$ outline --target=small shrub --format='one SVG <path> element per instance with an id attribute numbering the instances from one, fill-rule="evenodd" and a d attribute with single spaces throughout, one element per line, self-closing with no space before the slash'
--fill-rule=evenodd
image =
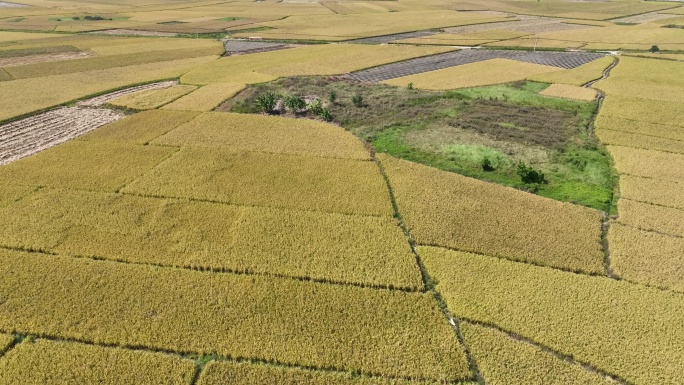
<path id="1" fill-rule="evenodd" d="M 284 101 L 284 105 L 293 113 L 297 113 L 306 108 L 306 103 L 304 99 L 302 97 L 298 96 L 287 96 Z"/>
<path id="2" fill-rule="evenodd" d="M 323 108 L 322 103 L 320 99 L 316 98 L 309 105 L 309 111 L 314 114 L 319 116 L 322 112 Z"/>
<path id="3" fill-rule="evenodd" d="M 412 82 L 408 83 L 407 88 L 407 89 L 412 90 L 414 89 L 413 83 Z"/>
<path id="4" fill-rule="evenodd" d="M 352 103 L 357 107 L 363 107 L 363 97 L 361 94 L 357 93 L 352 96 Z"/>
<path id="5" fill-rule="evenodd" d="M 336 91 L 332 90 L 330 90 L 328 94 L 328 99 L 331 104 L 335 104 L 335 103 L 337 99 L 337 95 Z"/>
<path id="6" fill-rule="evenodd" d="M 324 121 L 328 122 L 332 121 L 333 118 L 332 115 L 328 109 L 324 108 L 319 115 Z"/>
<path id="7" fill-rule="evenodd" d="M 649 52 L 654 53 L 656 53 L 660 51 L 659 47 L 656 45 L 652 45 L 652 46 L 649 50 Z"/>
<path id="8" fill-rule="evenodd" d="M 518 166 L 517 173 L 521 178 L 522 182 L 526 184 L 549 184 L 545 177 L 544 173 L 540 171 L 528 166 L 521 162 Z"/>
<path id="9" fill-rule="evenodd" d="M 273 113 L 278 101 L 278 97 L 275 93 L 271 92 L 267 92 L 260 95 L 256 98 L 256 103 L 259 108 L 264 112 L 269 114 Z"/>
<path id="10" fill-rule="evenodd" d="M 492 165 L 491 161 L 488 157 L 484 157 L 482 160 L 481 164 L 483 171 L 490 172 L 495 170 L 494 166 Z"/>

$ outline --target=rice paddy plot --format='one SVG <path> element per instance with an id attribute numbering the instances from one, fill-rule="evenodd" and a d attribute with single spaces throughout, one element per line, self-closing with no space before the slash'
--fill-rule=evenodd
<path id="1" fill-rule="evenodd" d="M 387 43 L 406 39 L 410 39 L 422 37 L 431 36 L 437 34 L 437 32 L 431 31 L 418 31 L 414 32 L 409 32 L 389 35 L 379 36 L 357 39 L 352 40 L 348 41 L 349 43 L 370 44 L 383 44 Z"/>
<path id="2" fill-rule="evenodd" d="M 608 150 L 612 155 L 615 161 L 615 167 L 619 173 L 658 179 L 677 181 L 681 181 L 684 177 L 684 155 L 649 150 L 615 146 L 608 146 Z"/>
<path id="3" fill-rule="evenodd" d="M 41 339 L 35 340 L 26 339 L 0 359 L 0 373 L 2 373 L 2 383 L 7 385 L 32 384 L 57 385 L 66 383 L 134 385 L 149 385 L 162 383 L 170 385 L 186 385 L 190 383 L 195 371 L 195 361 L 165 354 L 106 347 Z"/>
<path id="4" fill-rule="evenodd" d="M 131 346 L 202 355 L 215 355 L 375 375 L 452 382 L 469 378 L 471 373 L 462 347 L 431 294 L 403 292 L 304 282 L 287 279 L 210 273 L 116 263 L 0 250 L 0 295 L 4 300 L 0 313 L 0 329 L 29 334 L 72 339 L 99 344 Z"/>
<path id="5" fill-rule="evenodd" d="M 603 54 L 587 53 L 557 52 L 538 52 L 470 49 L 433 55 L 380 66 L 352 73 L 348 77 L 355 80 L 377 82 L 442 69 L 494 59 L 506 59 L 547 66 L 571 69 L 601 58 Z"/>
<path id="6" fill-rule="evenodd" d="M 629 281 L 680 292 L 684 292 L 684 238 L 665 235 L 654 232 L 645 231 L 613 223 L 610 228 L 608 239 L 610 243 L 611 255 L 611 266 L 617 275 Z"/>
<path id="7" fill-rule="evenodd" d="M 657 125 L 665 125 L 676 126 L 684 128 L 684 103 L 678 103 L 659 100 L 653 100 L 618 96 L 610 93 L 605 99 L 600 114 L 612 119 L 613 117 L 637 122 L 633 123 L 637 126 L 642 122 L 651 123 Z M 602 87 L 599 84 L 598 88 Z"/>
<path id="8" fill-rule="evenodd" d="M 157 145 L 206 147 L 224 148 L 236 151 L 257 151 L 273 153 L 307 155 L 334 158 L 342 158 L 364 160 L 370 160 L 370 154 L 359 140 L 352 134 L 334 125 L 307 119 L 295 119 L 269 116 L 214 112 L 201 115 L 187 123 L 152 142 Z"/>
<path id="9" fill-rule="evenodd" d="M 425 245 L 435 245 L 487 254 L 498 257 L 591 274 L 604 274 L 603 253 L 600 245 L 601 229 L 601 216 L 596 210 L 555 201 L 495 184 L 485 182 L 379 154 L 380 159 L 393 188 L 399 210 L 418 244 Z"/>
<path id="10" fill-rule="evenodd" d="M 684 229 L 681 225 L 684 221 L 684 210 L 682 210 L 645 203 L 624 198 L 619 200 L 618 205 L 618 212 L 620 213 L 619 222 L 639 229 L 677 236 L 684 237 Z"/>
<path id="11" fill-rule="evenodd" d="M 595 86 L 610 95 L 616 95 L 622 97 L 636 98 L 668 102 L 684 103 L 684 97 L 681 91 L 684 87 L 684 80 L 680 74 L 684 72 L 684 63 L 675 61 L 627 57 L 623 57 L 620 62 L 611 72 L 610 77 L 595 84 Z M 684 38 L 684 31 L 681 36 Z"/>
<path id="12" fill-rule="evenodd" d="M 228 55 L 242 54 L 249 53 L 262 52 L 286 48 L 288 47 L 284 44 L 280 43 L 262 42 L 257 41 L 230 39 L 232 40 L 225 40 L 224 43 L 225 50 Z"/>
<path id="13" fill-rule="evenodd" d="M 621 197 L 643 202 L 680 209 L 684 209 L 684 183 L 677 181 L 670 181 L 626 175 L 620 176 L 620 191 Z"/>
<path id="14" fill-rule="evenodd" d="M 214 148 L 196 148 L 184 147 L 173 157 L 126 187 L 123 191 L 128 193 L 155 196 L 198 199 L 243 205 L 252 205 L 353 214 L 388 216 L 392 215 L 389 193 L 377 167 L 373 162 L 344 159 L 334 159 L 304 156 L 258 153 L 240 153 L 230 149 Z"/>
<path id="15" fill-rule="evenodd" d="M 137 146 L 119 143 L 71 141 L 40 153 L 0 167 L 0 181 L 4 184 L 57 187 L 81 189 L 93 191 L 115 191 L 142 174 L 174 153 L 177 149 L 171 148 L 144 146 Z"/>
<path id="16" fill-rule="evenodd" d="M 243 84 L 225 83 L 216 83 L 203 86 L 196 90 L 167 105 L 163 106 L 163 110 L 197 111 L 201 112 L 210 111 L 217 107 L 226 100 L 232 98 L 247 86 Z"/>
<path id="17" fill-rule="evenodd" d="M 177 85 L 175 86 L 158 90 L 152 90 L 142 91 L 120 97 L 110 101 L 109 104 L 114 106 L 138 110 L 146 110 L 155 109 L 174 101 L 195 90 L 198 87 L 190 85 Z"/>
<path id="18" fill-rule="evenodd" d="M 684 141 L 664 138 L 656 136 L 638 134 L 613 130 L 601 129 L 596 131 L 596 134 L 603 144 L 651 150 L 673 153 L 684 154 Z M 630 124 L 637 126 L 644 125 L 640 122 Z"/>
<path id="19" fill-rule="evenodd" d="M 0 355 L 5 353 L 8 348 L 14 343 L 15 339 L 15 337 L 11 335 L 7 334 L 0 334 Z"/>
<path id="20" fill-rule="evenodd" d="M 188 111 L 148 110 L 128 116 L 122 120 L 103 126 L 96 130 L 86 135 L 79 137 L 79 140 L 100 142 L 121 143 L 144 145 L 196 117 L 199 113 Z"/>
<path id="21" fill-rule="evenodd" d="M 149 91 L 169 88 L 177 85 L 179 83 L 173 79 L 169 81 L 157 82 L 131 87 L 130 87 L 100 95 L 78 102 L 78 106 L 91 107 L 97 107 L 102 106 L 111 101 L 128 95 L 144 91 Z"/>
<path id="22" fill-rule="evenodd" d="M 36 153 L 89 132 L 109 123 L 122 119 L 124 115 L 118 112 L 106 109 L 91 109 L 75 107 L 69 108 L 60 108 L 9 123 L 0 126 L 0 165 L 7 164 Z"/>
<path id="23" fill-rule="evenodd" d="M 684 125 L 678 126 L 654 123 L 642 120 L 626 119 L 614 115 L 608 116 L 602 111 L 597 117 L 595 121 L 595 125 L 597 129 L 597 134 L 600 135 L 610 130 L 618 133 L 618 135 L 625 134 L 625 139 L 620 140 L 629 140 L 629 133 L 644 136 L 649 136 L 655 138 L 662 138 L 667 142 L 684 141 Z M 643 146 L 632 146 L 638 148 Z"/>
<path id="24" fill-rule="evenodd" d="M 590 101 L 595 100 L 597 96 L 597 91 L 593 89 L 589 88 L 563 84 L 553 84 L 540 92 L 540 95 L 577 100 Z"/>
<path id="25" fill-rule="evenodd" d="M 615 58 L 611 56 L 606 56 L 601 58 L 571 69 L 533 75 L 527 79 L 538 82 L 553 83 L 568 84 L 570 85 L 581 86 L 602 77 L 605 70 L 614 62 Z"/>
<path id="26" fill-rule="evenodd" d="M 684 371 L 680 363 L 684 356 L 679 341 L 684 333 L 684 296 L 680 293 L 674 293 L 606 278 L 581 275 L 489 257 L 421 246 L 418 250 L 430 274 L 437 282 L 437 289 L 454 315 L 463 319 L 484 323 L 521 336 L 631 383 L 640 384 L 678 384 Z M 654 367 L 658 370 L 644 370 Z"/>

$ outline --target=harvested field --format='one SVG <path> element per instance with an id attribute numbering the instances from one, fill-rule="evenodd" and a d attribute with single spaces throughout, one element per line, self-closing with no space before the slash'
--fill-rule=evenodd
<path id="1" fill-rule="evenodd" d="M 566 23 L 563 19 L 552 18 L 523 15 L 516 15 L 517 20 L 500 22 L 471 25 L 450 28 L 446 28 L 445 31 L 452 34 L 471 33 L 476 32 L 500 30 L 524 32 L 532 34 L 536 33 L 562 31 L 582 29 L 592 27 L 587 25 L 573 24 Z"/>
<path id="2" fill-rule="evenodd" d="M 438 33 L 434 31 L 419 31 L 415 32 L 411 32 L 388 35 L 357 39 L 348 41 L 348 43 L 375 44 L 383 44 L 391 42 L 400 40 L 409 39 L 434 35 Z"/>
<path id="3" fill-rule="evenodd" d="M 0 58 L 0 67 L 9 67 L 26 65 L 40 63 L 62 61 L 86 58 L 94 56 L 93 52 L 87 51 L 80 52 L 71 52 L 50 54 L 38 55 L 34 55 L 6 58 Z"/>
<path id="4" fill-rule="evenodd" d="M 575 68 L 603 57 L 604 54 L 571 52 L 539 52 L 492 50 L 482 50 L 470 49 L 433 55 L 380 66 L 352 73 L 346 76 L 355 80 L 376 82 L 442 69 L 499 58 L 569 69 Z"/>
<path id="5" fill-rule="evenodd" d="M 99 127 L 123 118 L 125 115 L 119 112 L 107 109 L 97 109 L 72 107 L 70 108 L 60 108 L 9 123 L 0 126 L 0 165 L 7 164 L 22 158 L 36 153 L 94 130 Z"/>
<path id="6" fill-rule="evenodd" d="M 133 36 L 143 36 L 166 37 L 173 37 L 177 36 L 177 33 L 166 32 L 152 31 L 140 30 L 126 29 L 113 29 L 98 31 L 89 32 L 90 34 L 105 35 L 110 35 Z"/>
<path id="7" fill-rule="evenodd" d="M 77 343 L 52 341 L 40 339 L 36 341 L 25 340 L 4 356 L 0 361 L 0 373 L 2 373 L 2 383 L 6 385 L 36 384 L 49 385 L 60 385 L 65 383 L 82 384 L 152 385 L 163 383 L 167 385 L 187 385 L 195 373 L 195 363 L 191 360 L 165 354 L 96 346 Z"/>
<path id="8" fill-rule="evenodd" d="M 532 340 L 553 350 L 621 378 L 627 383 L 677 385 L 684 374 L 684 354 L 680 342 L 684 335 L 684 297 L 679 293 L 668 292 L 603 277 L 586 276 L 489 257 L 429 247 L 419 247 L 418 251 L 450 310 L 462 319 L 485 323 Z M 643 370 L 657 364 L 658 370 Z"/>
<path id="9" fill-rule="evenodd" d="M 0 329 L 30 334 L 76 339 L 91 343 L 142 347 L 182 353 L 211 354 L 272 362 L 397 377 L 453 382 L 469 378 L 471 374 L 463 349 L 432 295 L 427 293 L 409 293 L 245 275 L 222 274 L 134 265 L 0 250 L 0 296 L 4 301 L 0 311 Z"/>
<path id="10" fill-rule="evenodd" d="M 398 206 L 417 243 L 423 245 L 436 245 L 486 254 L 541 265 L 594 274 L 604 274 L 603 255 L 600 243 L 601 233 L 601 214 L 596 210 L 551 200 L 509 188 L 446 172 L 379 154 L 380 159 L 392 185 Z"/>
<path id="11" fill-rule="evenodd" d="M 263 42 L 244 40 L 225 40 L 224 44 L 227 55 L 232 55 L 250 53 L 262 52 L 288 48 L 287 44 L 277 43 Z"/>
<path id="12" fill-rule="evenodd" d="M 540 95 L 552 97 L 557 97 L 576 100 L 592 101 L 596 99 L 597 95 L 597 91 L 591 88 L 588 88 L 564 84 L 552 84 L 552 85 L 541 91 Z"/>
<path id="13" fill-rule="evenodd" d="M 10 2 L 0 1 L 0 8 L 19 8 L 28 7 L 28 5 L 21 4 L 17 3 Z"/>
<path id="14" fill-rule="evenodd" d="M 142 91 L 160 89 L 172 87 L 179 83 L 176 81 L 167 81 L 148 84 L 124 89 L 117 91 L 108 93 L 85 100 L 78 103 L 79 106 L 88 107 L 100 107 L 113 100 L 127 95 Z"/>
<path id="15" fill-rule="evenodd" d="M 684 292 L 684 238 L 660 234 L 655 232 L 645 231 L 617 224 L 611 224 L 608 240 L 611 248 L 611 266 L 617 275 L 629 281 L 680 292 Z"/>

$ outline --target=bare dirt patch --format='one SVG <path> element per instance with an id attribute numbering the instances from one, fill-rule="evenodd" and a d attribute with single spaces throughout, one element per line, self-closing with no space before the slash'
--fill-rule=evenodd
<path id="1" fill-rule="evenodd" d="M 29 5 L 21 4 L 17 3 L 0 1 L 0 8 L 18 8 L 29 7 Z"/>

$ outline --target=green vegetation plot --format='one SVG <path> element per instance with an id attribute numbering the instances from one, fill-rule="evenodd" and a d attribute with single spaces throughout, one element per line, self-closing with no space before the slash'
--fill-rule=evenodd
<path id="1" fill-rule="evenodd" d="M 613 187 L 616 179 L 608 152 L 588 129 L 598 104 L 592 102 L 546 97 L 538 94 L 549 85 L 543 83 L 523 82 L 442 92 L 435 92 L 381 85 L 363 85 L 314 77 L 284 78 L 283 80 L 251 86 L 218 109 L 225 111 L 253 113 L 259 111 L 256 102 L 257 96 L 273 91 L 278 95 L 314 95 L 323 100 L 334 121 L 373 144 L 376 150 L 393 156 L 445 170 L 530 191 L 540 195 L 562 201 L 571 202 L 606 211 L 610 211 L 613 198 Z M 518 168 L 521 163 L 543 174 L 543 181 L 533 184 L 522 178 Z M 337 95 L 334 102 L 328 101 L 331 91 Z M 361 96 L 361 103 L 354 103 L 353 98 Z"/>
<path id="2" fill-rule="evenodd" d="M 684 356 L 680 342 L 684 335 L 684 297 L 679 293 L 668 292 L 601 277 L 591 277 L 483 256 L 429 247 L 420 247 L 418 251 L 450 310 L 458 317 L 497 326 L 502 329 L 522 336 L 621 378 L 630 383 L 657 384 L 678 384 L 684 374 L 681 363 Z"/>
<path id="3" fill-rule="evenodd" d="M 204 355 L 212 354 L 388 376 L 445 381 L 468 379 L 471 375 L 463 349 L 432 295 L 427 293 L 409 293 L 245 275 L 219 274 L 62 257 L 0 250 L 0 298 L 7 298 L 0 309 L 0 329 L 29 334 L 71 338 L 93 343 L 143 347 Z"/>
<path id="4" fill-rule="evenodd" d="M 57 342 L 39 339 L 34 341 L 26 339 L 0 360 L 0 373 L 2 373 L 2 383 L 9 385 L 32 384 L 57 385 L 67 383 L 133 385 L 150 385 L 163 383 L 170 385 L 185 385 L 191 382 L 195 369 L 195 363 L 191 360 L 164 354 L 105 347 L 65 342 Z"/>

